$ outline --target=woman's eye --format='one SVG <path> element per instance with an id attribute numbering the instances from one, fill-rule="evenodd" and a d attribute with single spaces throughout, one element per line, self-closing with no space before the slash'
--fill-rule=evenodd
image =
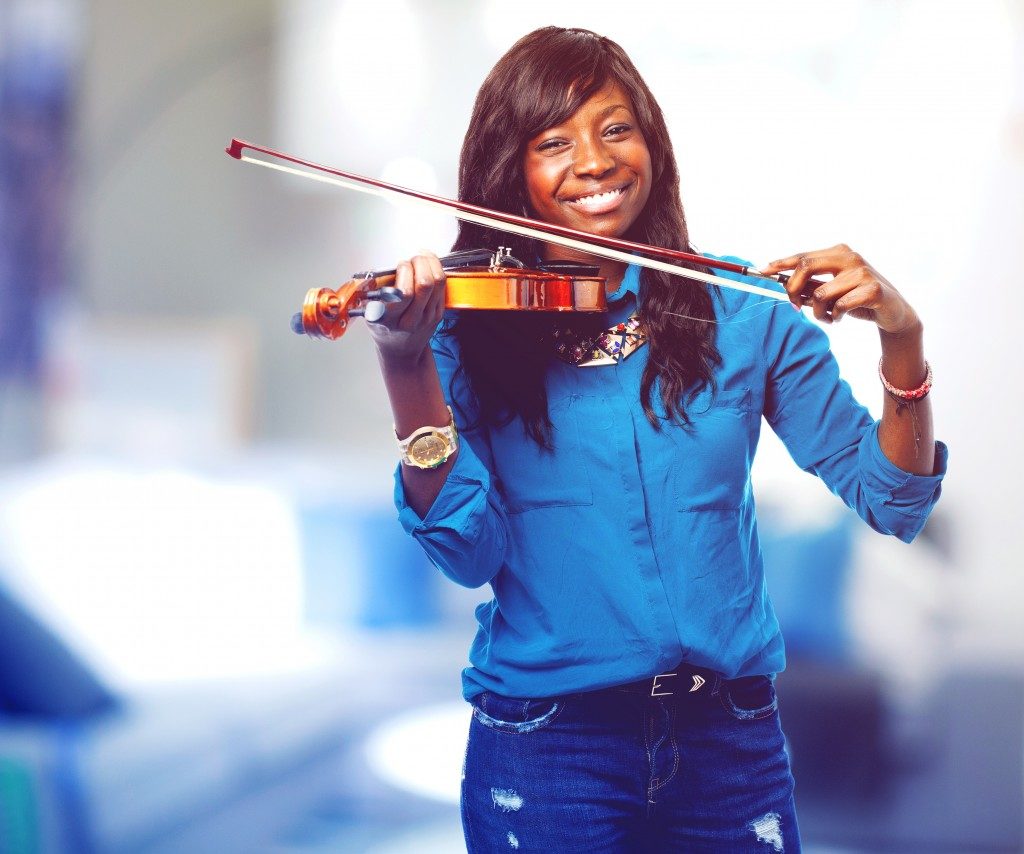
<path id="1" fill-rule="evenodd" d="M 565 143 L 559 139 L 550 139 L 539 144 L 537 148 L 540 151 L 552 150 L 561 146 Z"/>
<path id="2" fill-rule="evenodd" d="M 628 132 L 632 128 L 627 124 L 619 124 L 612 126 L 606 130 L 606 134 L 614 136 Z"/>

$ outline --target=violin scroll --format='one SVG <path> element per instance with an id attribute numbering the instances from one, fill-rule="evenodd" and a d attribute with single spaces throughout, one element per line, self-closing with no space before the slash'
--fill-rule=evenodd
<path id="1" fill-rule="evenodd" d="M 312 337 L 334 340 L 341 337 L 347 329 L 349 318 L 361 316 L 372 323 L 383 316 L 385 303 L 400 302 L 403 297 L 399 289 L 379 281 L 372 276 L 350 280 L 336 290 L 328 288 L 312 288 L 307 292 L 301 312 L 294 314 L 291 319 L 291 327 L 294 332 Z M 395 280 L 392 274 L 390 281 Z"/>

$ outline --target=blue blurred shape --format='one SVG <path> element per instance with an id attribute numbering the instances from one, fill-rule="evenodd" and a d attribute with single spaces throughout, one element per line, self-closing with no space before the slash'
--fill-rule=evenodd
<path id="1" fill-rule="evenodd" d="M 418 544 L 404 532 L 391 505 L 361 508 L 330 502 L 302 507 L 299 514 L 302 538 L 306 618 L 312 624 L 336 626 L 353 623 L 366 629 L 418 627 L 435 624 L 440 618 L 436 571 L 429 563 Z"/>
<path id="2" fill-rule="evenodd" d="M 115 699 L 80 658 L 74 655 L 65 644 L 0 587 L 0 716 L 25 716 L 37 718 L 69 719 L 90 717 L 113 708 L 116 704 Z"/>
<path id="3" fill-rule="evenodd" d="M 830 526 L 818 528 L 783 528 L 762 522 L 759 531 L 769 592 L 786 641 L 787 651 L 792 655 L 823 662 L 840 662 L 847 659 L 850 649 L 850 636 L 845 597 L 851 562 L 854 525 L 856 521 L 852 514 L 844 513 Z"/>

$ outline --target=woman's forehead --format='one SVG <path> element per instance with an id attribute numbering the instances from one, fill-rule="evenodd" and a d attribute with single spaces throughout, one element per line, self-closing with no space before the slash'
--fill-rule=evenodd
<path id="1" fill-rule="evenodd" d="M 618 80 L 609 79 L 600 84 L 598 88 L 587 93 L 586 90 L 591 87 L 589 81 L 572 83 L 564 98 L 564 104 L 567 111 L 561 121 L 568 120 L 583 110 L 610 110 L 618 105 L 633 113 L 633 102 L 627 90 Z"/>

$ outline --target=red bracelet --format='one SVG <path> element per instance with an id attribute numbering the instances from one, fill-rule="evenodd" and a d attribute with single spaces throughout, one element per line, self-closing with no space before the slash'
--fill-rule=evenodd
<path id="1" fill-rule="evenodd" d="M 890 383 L 885 377 L 882 371 L 882 359 L 880 359 L 878 371 L 880 379 L 885 389 L 888 393 L 901 400 L 906 401 L 914 401 L 922 399 L 930 392 L 933 382 L 933 374 L 932 369 L 929 363 L 925 360 L 926 376 L 922 384 L 915 389 L 909 390 L 905 390 L 897 388 Z"/>

